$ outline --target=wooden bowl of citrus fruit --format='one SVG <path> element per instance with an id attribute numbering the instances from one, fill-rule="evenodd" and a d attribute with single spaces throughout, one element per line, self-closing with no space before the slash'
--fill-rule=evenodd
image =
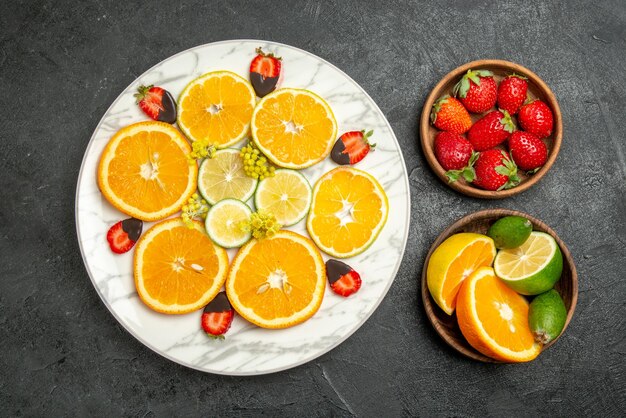
<path id="1" fill-rule="evenodd" d="M 450 72 L 437 84 L 426 99 L 420 121 L 420 136 L 422 149 L 429 164 L 438 177 L 456 191 L 476 198 L 495 199 L 505 198 L 519 193 L 531 187 L 545 175 L 555 161 L 561 145 L 562 135 L 562 117 L 555 95 L 541 78 L 527 68 L 508 61 L 498 60 L 478 60 L 463 65 Z"/>
<path id="2" fill-rule="evenodd" d="M 443 231 L 432 245 L 426 258 L 422 274 L 422 298 L 427 316 L 438 334 L 453 348 L 469 358 L 484 362 L 523 362 L 532 360 L 549 347 L 563 334 L 573 315 L 577 301 L 578 285 L 576 269 L 569 250 L 555 232 L 543 222 L 523 212 L 504 209 L 490 209 L 473 213 L 462 218 Z"/>

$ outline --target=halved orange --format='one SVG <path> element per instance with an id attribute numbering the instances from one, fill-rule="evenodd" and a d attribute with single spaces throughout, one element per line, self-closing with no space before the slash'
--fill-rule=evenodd
<path id="1" fill-rule="evenodd" d="M 206 234 L 202 222 L 194 221 L 194 228 L 187 227 L 180 218 L 174 218 L 156 224 L 141 237 L 136 247 L 134 262 L 134 274 L 136 289 L 141 300 L 149 307 L 158 312 L 169 314 L 185 314 L 202 308 L 216 296 L 225 281 L 228 269 L 228 255 L 224 249 L 214 244 Z"/>
<path id="2" fill-rule="evenodd" d="M 386 222 L 389 210 L 387 197 L 382 187 L 374 177 L 363 171 L 350 167 L 338 167 L 324 174 L 316 183 L 313 190 L 312 203 L 307 220 L 307 229 L 311 237 L 321 250 L 337 258 L 345 258 L 354 256 L 366 250 L 375 240 Z"/>
<path id="3" fill-rule="evenodd" d="M 148 121 L 133 124 L 119 130 L 111 139 L 102 153 L 97 174 L 98 185 L 105 198 L 115 207 L 123 213 L 145 221 L 153 221 L 163 219 L 180 210 L 183 204 L 196 190 L 198 169 L 196 165 L 190 165 L 187 160 L 187 154 L 191 152 L 191 147 L 182 134 L 168 123 Z"/>
<path id="4" fill-rule="evenodd" d="M 449 237 L 434 250 L 429 260 L 427 268 L 427 285 L 434 300 L 441 309 L 451 316 L 455 308 L 457 295 L 462 282 L 478 268 L 484 266 L 491 266 L 496 255 L 496 250 L 494 242 L 491 238 L 485 235 L 473 233 L 458 233 Z"/>
<path id="5" fill-rule="evenodd" d="M 481 267 L 464 281 L 458 294 L 457 307 L 457 319 L 462 333 L 471 346 L 483 354 L 494 359 L 506 362 L 523 362 L 532 360 L 540 354 L 542 348 L 541 344 L 536 343 L 530 330 L 528 318 L 529 304 L 525 298 L 508 287 L 499 279 L 495 275 L 494 270 L 490 267 Z"/>
<path id="6" fill-rule="evenodd" d="M 330 152 L 337 136 L 337 124 L 332 110 L 326 101 L 314 93 L 303 89 L 283 88 L 265 96 L 257 105 L 252 116 L 251 129 L 252 138 L 259 149 L 275 164 L 282 167 L 296 169 L 308 167 L 324 159 Z"/>
<path id="7" fill-rule="evenodd" d="M 185 87 L 178 100 L 178 116 L 177 123 L 179 127 L 192 141 L 205 140 L 219 148 L 226 148 L 242 140 L 249 132 L 250 122 L 256 101 L 256 95 L 252 86 L 246 79 L 230 71 L 215 71 L 203 75 L 193 80 Z"/>
<path id="8" fill-rule="evenodd" d="M 272 236 L 261 240 L 253 239 L 241 248 L 233 261 L 226 283 L 226 291 L 231 304 L 242 317 L 263 328 L 287 328 L 304 322 L 317 312 L 323 299 L 326 283 L 326 277 L 324 263 L 320 253 L 313 243 L 307 238 L 294 232 L 282 230 Z"/>

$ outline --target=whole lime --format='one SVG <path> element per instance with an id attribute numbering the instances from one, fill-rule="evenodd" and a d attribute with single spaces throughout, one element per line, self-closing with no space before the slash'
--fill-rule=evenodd
<path id="1" fill-rule="evenodd" d="M 518 216 L 506 216 L 496 221 L 488 230 L 487 235 L 494 240 L 496 248 L 501 249 L 507 249 L 516 248 L 522 245 L 528 238 L 532 231 L 532 223 L 526 218 Z"/>
<path id="2" fill-rule="evenodd" d="M 529 325 L 534 337 L 536 341 L 541 343 L 546 344 L 558 337 L 564 328 L 567 316 L 567 311 L 564 303 L 559 293 L 556 290 L 552 289 L 535 297 L 531 303 L 529 309 Z"/>

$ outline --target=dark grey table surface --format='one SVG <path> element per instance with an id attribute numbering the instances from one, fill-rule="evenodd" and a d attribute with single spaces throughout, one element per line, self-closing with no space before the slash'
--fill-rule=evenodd
<path id="1" fill-rule="evenodd" d="M 175 415 L 232 416 L 623 416 L 626 409 L 626 277 L 626 3 L 622 0 L 601 2 L 483 1 L 394 2 L 142 1 L 4 1 L 0 13 L 0 95 L 2 138 L 0 149 L 0 416 L 170 416 Z M 204 374 L 166 360 L 139 343 L 118 324 L 98 297 L 83 266 L 75 231 L 74 198 L 77 176 L 85 148 L 98 121 L 116 96 L 141 73 L 170 55 L 199 44 L 234 38 L 266 39 L 286 43 L 310 51 L 340 67 L 372 96 L 389 120 L 402 147 L 410 179 L 412 207 L 410 235 L 400 271 L 381 306 L 353 336 L 326 355 L 295 369 L 266 376 L 237 378 Z M 532 363 L 509 366 L 479 364 L 460 357 L 443 343 L 426 320 L 419 294 L 419 276 L 428 247 L 442 229 L 466 213 L 493 206 L 518 209 L 539 217 L 553 227 L 568 245 L 578 266 L 580 291 L 577 311 L 564 337 Z M 480 201 L 457 194 L 433 176 L 418 145 L 417 120 L 428 92 L 444 74 L 458 65 L 481 57 L 512 60 L 532 69 L 548 83 L 560 101 L 564 123 L 563 146 L 553 169 L 531 190 L 503 201 Z"/>

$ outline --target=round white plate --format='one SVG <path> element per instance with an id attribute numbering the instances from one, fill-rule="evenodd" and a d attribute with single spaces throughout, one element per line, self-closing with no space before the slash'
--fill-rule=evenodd
<path id="1" fill-rule="evenodd" d="M 408 236 L 410 203 L 408 177 L 399 145 L 387 120 L 374 102 L 357 83 L 333 65 L 303 50 L 277 43 L 254 40 L 235 40 L 202 45 L 177 54 L 161 62 L 143 74 L 121 93 L 107 111 L 95 130 L 85 153 L 78 181 L 76 199 L 76 219 L 79 244 L 88 273 L 100 297 L 117 320 L 134 336 L 149 348 L 169 359 L 189 367 L 208 372 L 231 375 L 249 375 L 271 373 L 300 365 L 329 351 L 354 333 L 374 311 L 387 293 L 400 265 Z M 139 85 L 155 84 L 164 87 L 176 98 L 188 82 L 206 72 L 218 70 L 231 70 L 247 78 L 251 60 L 259 46 L 282 57 L 285 75 L 281 86 L 310 89 L 328 101 L 336 116 L 340 133 L 353 130 L 374 129 L 373 141 L 378 147 L 356 166 L 370 173 L 380 181 L 389 198 L 390 211 L 387 223 L 375 243 L 364 253 L 345 261 L 361 274 L 364 283 L 358 293 L 348 298 L 335 295 L 328 286 L 321 308 L 311 319 L 300 325 L 285 330 L 267 330 L 256 327 L 237 315 L 225 340 L 211 340 L 203 333 L 200 326 L 201 311 L 181 316 L 170 316 L 157 313 L 146 307 L 137 296 L 132 273 L 133 252 L 115 256 L 108 247 L 105 234 L 112 224 L 127 217 L 112 207 L 99 192 L 95 176 L 100 154 L 113 134 L 126 125 L 147 119 L 136 104 L 133 95 Z M 312 184 L 324 173 L 337 166 L 329 158 L 303 172 Z M 289 229 L 306 235 L 305 220 Z M 146 222 L 144 232 L 152 225 Z M 230 250 L 231 260 L 236 250 Z"/>

